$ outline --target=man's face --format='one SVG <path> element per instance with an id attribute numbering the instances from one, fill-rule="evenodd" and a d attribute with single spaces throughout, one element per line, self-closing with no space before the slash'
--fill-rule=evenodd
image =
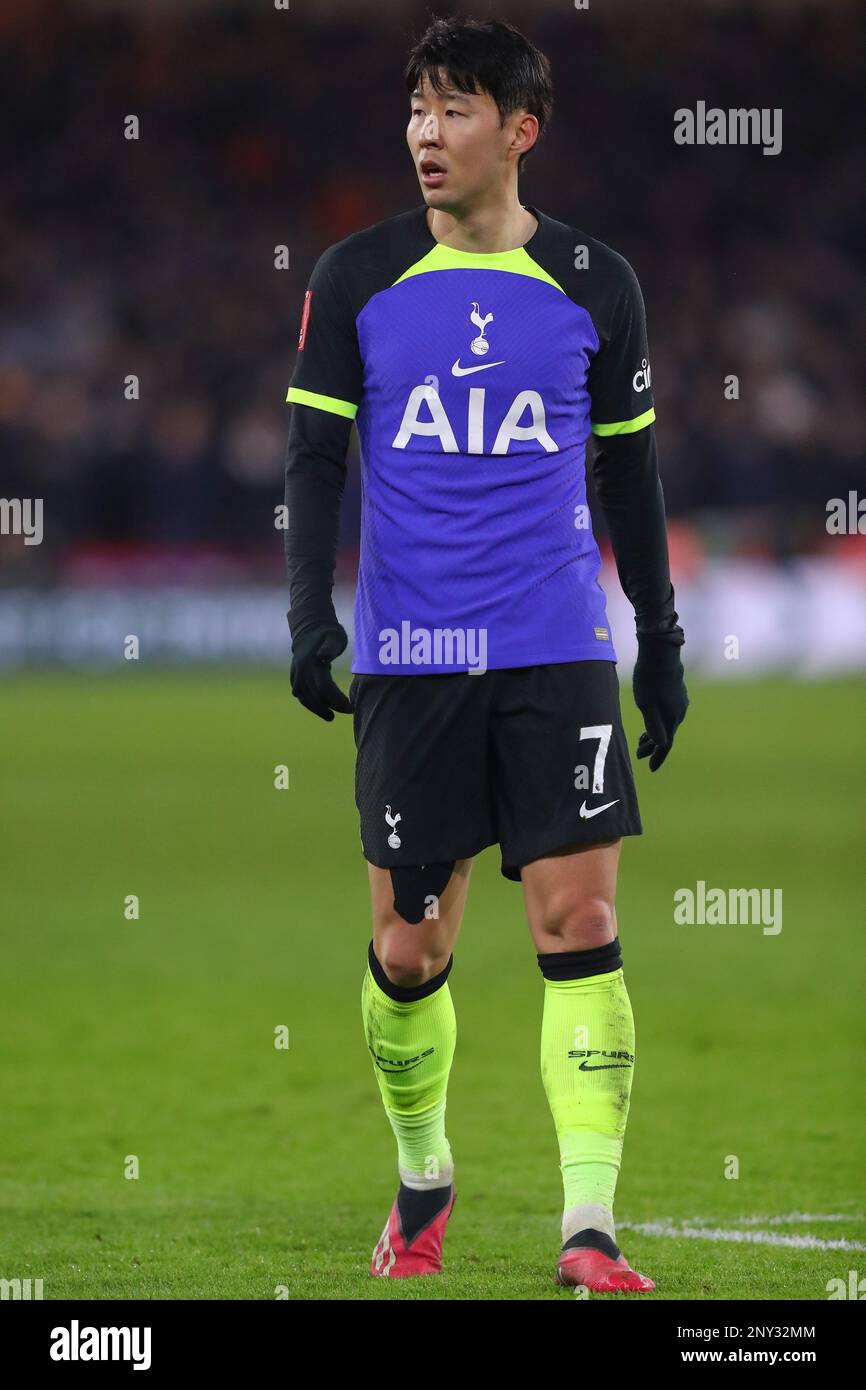
<path id="1" fill-rule="evenodd" d="M 514 162 L 506 160 L 506 153 L 513 140 L 520 113 L 516 113 L 501 126 L 498 108 L 489 93 L 465 94 L 451 90 L 440 96 L 431 88 L 425 77 L 411 98 L 407 139 L 425 199 L 429 207 L 446 210 L 464 205 L 485 189 L 501 186 Z"/>

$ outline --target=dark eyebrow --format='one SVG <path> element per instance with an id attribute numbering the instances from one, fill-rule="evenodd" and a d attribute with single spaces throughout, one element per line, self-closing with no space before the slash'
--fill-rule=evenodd
<path id="1" fill-rule="evenodd" d="M 444 93 L 443 96 L 446 101 L 456 100 L 463 101 L 469 101 L 471 96 L 456 91 L 451 93 Z M 410 95 L 410 100 L 421 99 L 423 94 L 417 89 Z"/>

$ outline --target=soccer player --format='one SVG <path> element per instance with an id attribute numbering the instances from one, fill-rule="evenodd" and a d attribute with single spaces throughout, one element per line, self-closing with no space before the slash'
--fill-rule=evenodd
<path id="1" fill-rule="evenodd" d="M 663 764 L 688 705 L 670 575 L 643 301 L 627 261 L 598 240 L 518 200 L 518 174 L 552 113 L 548 60 L 511 24 L 434 21 L 407 59 L 408 145 L 424 203 L 348 237 L 322 254 L 308 283 L 291 386 L 286 499 L 293 693 L 325 721 L 352 712 L 357 753 L 355 788 L 372 901 L 373 930 L 362 994 L 363 1023 L 381 1097 L 397 1141 L 399 1191 L 372 1260 L 372 1274 L 393 1277 L 437 1272 L 454 1195 L 453 1160 L 445 1128 L 446 1091 L 455 1045 L 455 1017 L 448 982 L 474 855 L 498 842 L 504 877 L 519 883 L 544 985 L 540 1066 L 559 1145 L 565 1199 L 557 1282 L 602 1291 L 650 1291 L 653 1281 L 632 1270 L 616 1242 L 613 1209 L 635 1061 L 634 1022 L 622 966 L 614 897 L 622 837 L 643 833 L 620 711 L 616 660 L 598 576 L 601 561 L 586 505 L 585 447 L 595 435 L 594 479 L 623 589 L 635 609 L 638 649 L 632 690 L 645 724 L 636 750 L 654 772 Z M 340 508 L 352 420 L 359 431 L 363 492 L 353 674 L 348 699 L 332 679 L 331 664 L 348 645 L 331 601 Z"/>

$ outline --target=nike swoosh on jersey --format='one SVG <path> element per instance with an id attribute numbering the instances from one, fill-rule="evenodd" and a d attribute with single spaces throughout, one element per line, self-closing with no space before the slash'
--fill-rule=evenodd
<path id="1" fill-rule="evenodd" d="M 585 800 L 580 807 L 580 817 L 586 819 L 591 818 L 617 804 L 619 798 L 604 805 L 589 810 L 586 806 Z"/>
<path id="2" fill-rule="evenodd" d="M 504 360 L 495 362 L 485 363 L 469 367 L 460 367 L 459 357 L 452 366 L 451 371 L 453 376 L 463 376 L 491 368 L 498 365 L 504 365 Z"/>

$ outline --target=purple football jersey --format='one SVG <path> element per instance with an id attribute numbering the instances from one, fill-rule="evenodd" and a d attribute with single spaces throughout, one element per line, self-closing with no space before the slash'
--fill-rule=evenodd
<path id="1" fill-rule="evenodd" d="M 323 253 L 310 279 L 297 360 L 288 394 L 293 409 L 323 411 L 356 423 L 362 467 L 362 515 L 353 672 L 388 674 L 472 671 L 601 658 L 616 660 L 599 579 L 600 557 L 587 506 L 585 456 L 588 434 L 611 435 L 645 429 L 654 418 L 643 303 L 635 276 L 625 259 L 594 239 L 533 209 L 538 229 L 520 249 L 484 254 L 453 250 L 431 236 L 424 205 L 347 238 Z"/>

